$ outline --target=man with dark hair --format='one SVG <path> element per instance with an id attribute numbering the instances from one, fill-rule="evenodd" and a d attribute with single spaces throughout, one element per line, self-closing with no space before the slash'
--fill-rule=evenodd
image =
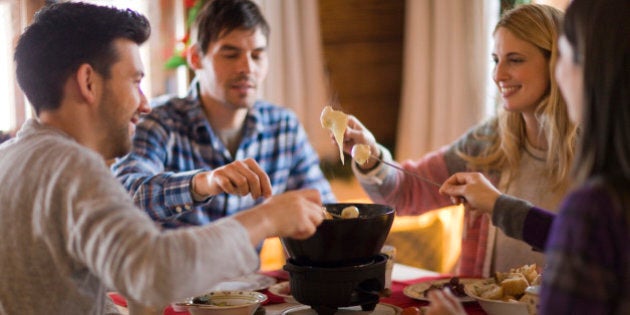
<path id="1" fill-rule="evenodd" d="M 319 168 L 319 159 L 298 119 L 292 111 L 257 99 L 257 90 L 265 78 L 268 70 L 267 48 L 269 33 L 269 26 L 256 4 L 248 0 L 211 0 L 198 12 L 192 35 L 195 41 L 188 53 L 188 62 L 196 74 L 187 96 L 182 98 L 168 96 L 154 101 L 152 113 L 142 118 L 134 138 L 131 153 L 112 166 L 113 171 L 133 197 L 134 201 L 154 219 L 167 227 L 174 227 L 205 224 L 256 205 L 274 193 L 309 188 L 319 189 L 324 202 L 335 202 L 330 186 Z"/>
<path id="2" fill-rule="evenodd" d="M 276 195 L 258 206 L 202 227 L 163 231 L 144 213 L 136 208 L 129 196 L 112 175 L 104 161 L 126 154 L 130 148 L 130 137 L 139 115 L 151 111 L 140 87 L 143 69 L 138 46 L 148 38 L 150 29 L 146 18 L 132 11 L 79 3 L 52 4 L 41 10 L 19 40 L 15 53 L 18 82 L 35 109 L 38 118 L 27 121 L 14 139 L 0 146 L 0 227 L 0 314 L 106 314 L 119 313 L 106 295 L 106 288 L 118 291 L 136 305 L 163 306 L 173 301 L 207 292 L 220 281 L 253 273 L 260 263 L 254 247 L 267 237 L 280 236 L 303 238 L 311 236 L 322 219 L 320 195 L 314 189 Z"/>

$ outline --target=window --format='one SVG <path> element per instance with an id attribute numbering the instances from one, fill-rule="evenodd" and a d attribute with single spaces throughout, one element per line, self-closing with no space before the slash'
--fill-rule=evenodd
<path id="1" fill-rule="evenodd" d="M 4 25 L 0 29 L 0 94 L 3 98 L 0 104 L 0 131 L 11 131 L 17 129 L 26 116 L 30 111 L 26 108 L 25 103 L 15 80 L 15 74 L 13 59 L 13 47 L 19 33 L 20 21 L 16 18 L 18 15 L 18 4 L 16 0 L 0 0 L 0 25 Z"/>
<path id="2" fill-rule="evenodd" d="M 12 130 L 15 126 L 15 111 L 14 82 L 12 56 L 12 44 L 13 29 L 11 21 L 11 3 L 7 2 L 0 2 L 0 24 L 8 27 L 0 28 L 0 56 L 0 95 L 3 95 L 2 105 L 0 108 L 0 130 Z"/>
<path id="3" fill-rule="evenodd" d="M 181 94 L 185 93 L 188 85 L 189 74 L 185 66 L 174 70 L 165 70 L 164 64 L 177 42 L 177 38 L 182 38 L 184 34 L 185 17 L 183 1 L 121 0 L 82 0 L 93 4 L 132 9 L 144 15 L 150 20 L 152 27 L 152 34 L 148 41 L 140 47 L 140 52 L 145 68 L 145 78 L 142 82 L 141 86 L 145 94 L 150 98 L 167 93 L 174 93 Z M 0 23 L 4 26 L 0 28 L 0 94 L 3 98 L 0 104 L 0 131 L 13 131 L 19 128 L 26 119 L 33 115 L 30 106 L 19 88 L 15 79 L 15 72 L 13 59 L 14 47 L 20 34 L 30 22 L 35 12 L 42 8 L 47 1 L 43 0 L 0 0 Z"/>

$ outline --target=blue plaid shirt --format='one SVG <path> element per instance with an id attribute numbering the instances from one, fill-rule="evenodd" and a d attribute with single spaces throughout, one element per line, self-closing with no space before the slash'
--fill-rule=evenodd
<path id="1" fill-rule="evenodd" d="M 263 101 L 257 101 L 247 115 L 242 139 L 234 158 L 209 125 L 200 103 L 197 83 L 193 82 L 187 96 L 183 98 L 156 99 L 152 104 L 153 111 L 141 119 L 136 129 L 130 153 L 112 165 L 113 172 L 131 194 L 136 204 L 143 209 L 155 220 L 170 228 L 192 225 L 203 225 L 217 219 L 251 207 L 262 202 L 262 198 L 255 200 L 249 195 L 244 197 L 222 193 L 214 196 L 203 202 L 194 202 L 190 190 L 191 179 L 195 174 L 222 166 L 234 161 L 250 157 L 254 158 L 270 178 L 273 194 L 305 188 L 313 188 L 320 191 L 323 203 L 336 201 L 328 182 L 319 168 L 319 157 L 309 142 L 305 131 L 292 111 Z"/>

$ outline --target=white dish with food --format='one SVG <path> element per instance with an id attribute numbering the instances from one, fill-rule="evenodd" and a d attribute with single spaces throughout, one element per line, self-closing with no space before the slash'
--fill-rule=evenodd
<path id="1" fill-rule="evenodd" d="M 188 299 L 182 302 L 175 303 L 176 306 L 187 310 L 193 315 L 250 315 L 254 314 L 256 310 L 263 302 L 267 300 L 267 296 L 262 293 L 254 291 L 215 291 L 204 295 Z"/>
<path id="2" fill-rule="evenodd" d="M 478 291 L 480 287 L 484 286 L 495 281 L 492 277 L 488 279 L 481 279 L 476 282 L 467 284 L 465 286 L 465 290 L 467 294 L 478 302 L 484 311 L 490 315 L 501 315 L 505 314 L 516 315 L 533 315 L 537 314 L 538 299 L 538 295 L 533 292 L 533 290 L 526 290 L 524 295 L 520 296 L 518 300 L 508 298 L 506 299 L 494 299 L 482 297 L 483 293 Z"/>
<path id="3" fill-rule="evenodd" d="M 460 302 L 471 302 L 476 300 L 462 292 L 466 284 L 472 283 L 479 280 L 478 278 L 462 278 L 454 277 L 452 278 L 442 279 L 423 282 L 413 284 L 408 286 L 403 289 L 403 293 L 404 295 L 413 299 L 424 301 L 430 301 L 426 295 L 427 290 L 434 289 L 441 289 L 443 288 L 453 281 L 453 278 L 457 278 L 459 282 L 462 286 L 459 291 L 451 289 L 451 290 L 456 296 Z"/>

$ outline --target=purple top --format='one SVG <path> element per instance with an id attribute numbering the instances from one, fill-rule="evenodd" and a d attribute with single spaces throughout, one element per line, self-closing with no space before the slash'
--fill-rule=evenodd
<path id="1" fill-rule="evenodd" d="M 562 204 L 558 215 L 533 207 L 528 202 L 502 195 L 497 202 L 492 219 L 494 224 L 502 229 L 508 235 L 525 241 L 535 248 L 544 248 L 547 261 L 543 274 L 540 314 L 621 314 L 630 310 L 630 210 L 621 206 L 627 203 L 616 200 L 610 189 L 599 182 L 591 181 L 568 195 Z M 513 209 L 511 215 L 507 216 L 506 209 Z"/>

